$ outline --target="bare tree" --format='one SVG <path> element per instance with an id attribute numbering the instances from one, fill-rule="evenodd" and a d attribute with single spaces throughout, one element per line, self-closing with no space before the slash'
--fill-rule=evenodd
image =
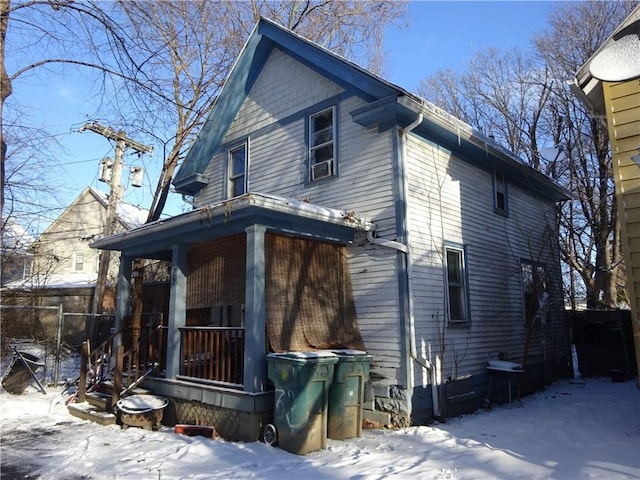
<path id="1" fill-rule="evenodd" d="M 189 147 L 207 116 L 233 63 L 255 23 L 264 16 L 334 51 L 379 70 L 382 66 L 381 40 L 384 26 L 403 17 L 407 7 L 404 2 L 316 1 L 275 1 L 254 0 L 241 2 L 193 0 L 188 2 L 157 1 L 119 2 L 119 6 L 126 16 L 129 27 L 128 32 L 129 52 L 135 52 L 135 62 L 121 62 L 120 67 L 130 79 L 134 77 L 140 81 L 127 84 L 130 101 L 126 103 L 125 117 L 133 115 L 132 126 L 155 136 L 164 134 L 163 146 L 165 151 L 164 164 L 150 210 L 149 221 L 158 219 L 164 208 L 169 191 L 171 179 L 181 157 Z M 166 152 L 169 141 L 172 147 Z"/>
<path id="2" fill-rule="evenodd" d="M 557 4 L 550 15 L 551 30 L 535 36 L 536 56 L 527 55 L 517 50 L 501 52 L 492 48 L 479 52 L 461 73 L 446 69 L 422 81 L 420 94 L 450 111 L 525 159 L 532 167 L 542 171 L 575 193 L 576 200 L 566 203 L 560 213 L 561 256 L 568 272 L 576 272 L 581 281 L 590 307 L 598 306 L 615 307 L 617 301 L 616 280 L 620 278 L 621 260 L 614 192 L 606 127 L 588 116 L 579 102 L 568 89 L 567 82 L 628 13 L 635 3 L 603 2 Z M 576 287 L 570 292 L 575 297 Z"/>
<path id="3" fill-rule="evenodd" d="M 34 0 L 20 1 L 0 0 L 0 79 L 2 83 L 0 103 L 0 126 L 2 130 L 2 198 L 4 204 L 6 179 L 5 166 L 9 125 L 2 114 L 16 81 L 41 72 L 52 75 L 66 68 L 76 73 L 81 72 L 91 83 L 90 91 L 99 101 L 94 114 L 113 119 L 109 121 L 148 143 L 162 142 L 163 165 L 149 212 L 149 222 L 158 219 L 165 208 L 173 173 L 209 112 L 232 65 L 256 21 L 264 15 L 344 55 L 378 69 L 382 67 L 381 39 L 384 26 L 390 22 L 401 20 L 406 11 L 406 2 L 316 0 L 271 2 L 259 0 L 210 2 L 205 0 L 112 2 L 57 0 Z M 7 68 L 5 45 L 15 38 L 20 39 L 12 44 L 24 48 L 24 56 Z M 15 154 L 15 166 L 26 164 L 25 158 Z M 28 126 L 17 122 L 10 127 L 17 129 Z"/>

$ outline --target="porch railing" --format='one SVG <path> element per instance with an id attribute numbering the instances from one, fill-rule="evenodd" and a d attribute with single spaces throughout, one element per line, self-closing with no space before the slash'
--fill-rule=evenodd
<path id="1" fill-rule="evenodd" d="M 134 345 L 131 341 L 131 335 L 128 328 L 122 328 L 115 332 L 101 344 L 91 350 L 87 341 L 83 343 L 77 401 L 84 402 L 86 393 L 105 382 L 112 383 L 111 409 L 118 400 L 139 385 L 147 376 L 164 369 L 165 359 L 166 331 L 161 314 L 144 314 L 145 322 L 141 330 L 141 334 Z M 92 383 L 87 385 L 87 379 Z M 114 346 L 119 343 L 118 347 Z"/>
<path id="2" fill-rule="evenodd" d="M 181 327 L 181 355 L 182 361 L 180 371 L 180 376 L 217 383 L 229 384 L 233 386 L 242 386 L 243 382 L 244 348 L 244 328 L 212 327 Z"/>

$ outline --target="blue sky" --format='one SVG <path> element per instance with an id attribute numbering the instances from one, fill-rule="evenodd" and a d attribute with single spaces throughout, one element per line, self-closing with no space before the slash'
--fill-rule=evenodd
<path id="1" fill-rule="evenodd" d="M 414 91 L 420 85 L 420 80 L 446 67 L 459 68 L 479 49 L 485 47 L 509 48 L 514 47 L 529 48 L 531 35 L 546 28 L 548 11 L 554 2 L 530 1 L 416 1 L 409 4 L 409 28 L 401 30 L 393 27 L 388 29 L 385 39 L 385 50 L 387 54 L 387 79 L 408 90 Z"/>
<path id="2" fill-rule="evenodd" d="M 386 57 L 386 79 L 410 91 L 415 91 L 423 78 L 447 67 L 462 68 L 475 51 L 483 47 L 509 48 L 513 47 L 528 48 L 532 33 L 539 32 L 546 27 L 547 14 L 553 2 L 524 1 L 520 2 L 496 1 L 454 2 L 418 1 L 409 4 L 409 26 L 405 29 L 390 27 L 386 32 L 384 46 Z M 113 154 L 112 144 L 93 132 L 75 133 L 85 121 L 94 119 L 95 99 L 91 99 L 91 85 L 75 77 L 51 76 L 17 82 L 14 86 L 14 95 L 20 102 L 32 106 L 27 113 L 57 135 L 66 152 L 58 159 L 63 168 L 58 179 L 64 190 L 61 201 L 67 205 L 87 186 L 91 185 L 103 191 L 107 191 L 107 185 L 97 180 L 99 160 Z M 154 155 L 140 160 L 135 156 L 125 157 L 125 164 L 144 166 L 149 175 L 143 188 L 126 187 L 124 200 L 142 207 L 149 205 L 162 161 L 162 144 L 156 144 Z M 172 214 L 181 212 L 177 201 L 164 212 Z M 109 124 L 108 119 L 98 119 L 105 125 Z"/>

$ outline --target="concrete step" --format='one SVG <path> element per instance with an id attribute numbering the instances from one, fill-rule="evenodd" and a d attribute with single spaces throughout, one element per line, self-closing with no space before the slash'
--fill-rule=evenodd
<path id="1" fill-rule="evenodd" d="M 87 402 L 81 403 L 73 403 L 68 405 L 68 410 L 71 415 L 84 420 L 88 420 L 103 426 L 116 424 L 116 415 L 102 411 L 97 407 Z"/>

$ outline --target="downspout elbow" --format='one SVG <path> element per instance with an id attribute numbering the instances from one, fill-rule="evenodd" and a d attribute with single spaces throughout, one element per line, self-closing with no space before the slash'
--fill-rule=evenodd
<path id="1" fill-rule="evenodd" d="M 367 239 L 370 243 L 384 247 L 393 249 L 401 252 L 407 254 L 409 250 L 408 251 L 408 246 L 399 242 L 374 237 L 375 228 L 372 230 L 367 231 Z"/>
<path id="2" fill-rule="evenodd" d="M 186 203 L 194 208 L 198 208 L 197 207 L 195 200 L 195 196 L 194 195 L 191 199 L 187 198 L 187 194 L 182 194 L 182 201 Z"/>

